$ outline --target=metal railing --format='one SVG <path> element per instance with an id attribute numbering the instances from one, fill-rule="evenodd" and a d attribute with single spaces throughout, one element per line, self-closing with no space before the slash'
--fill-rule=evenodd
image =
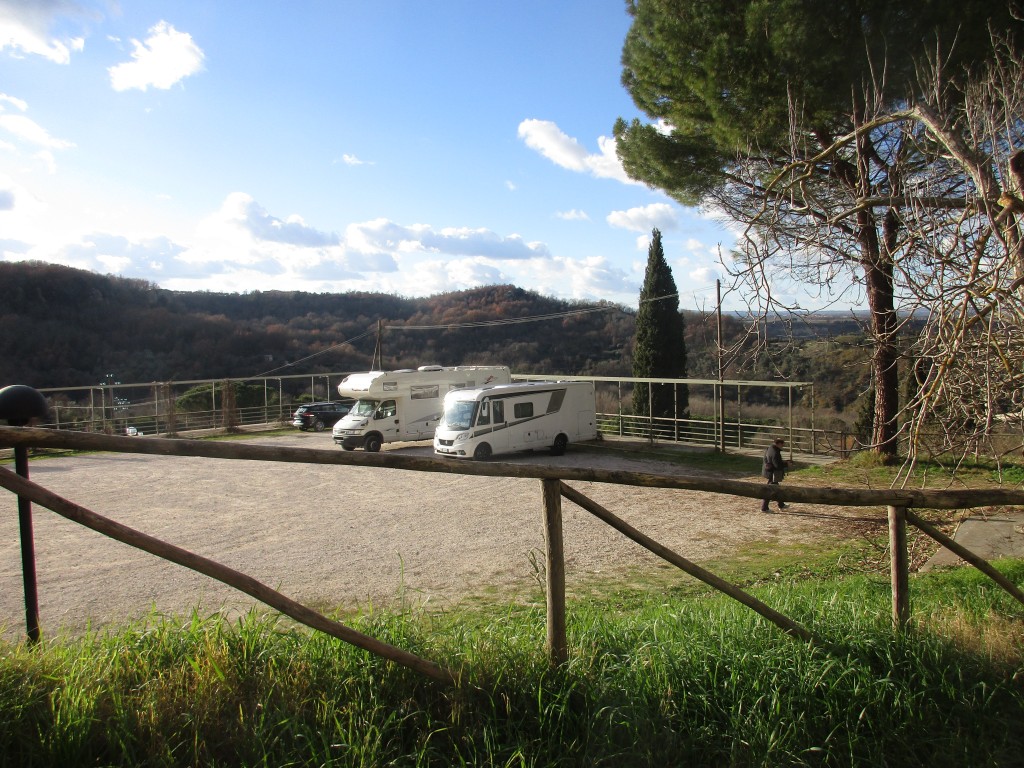
<path id="1" fill-rule="evenodd" d="M 559 374 L 513 374 L 514 380 L 578 380 L 594 382 L 597 395 L 598 429 L 606 434 L 663 442 L 673 442 L 730 449 L 766 445 L 776 436 L 786 436 L 798 451 L 812 454 L 837 443 L 839 434 L 814 429 L 813 386 L 807 382 L 771 382 L 613 377 L 564 376 Z M 49 399 L 50 423 L 43 425 L 65 430 L 117 434 L 167 434 L 261 424 L 287 426 L 297 405 L 312 400 L 327 400 L 337 396 L 334 388 L 349 372 L 235 380 L 200 380 L 143 384 L 107 383 L 98 386 L 39 389 Z M 635 387 L 667 384 L 712 394 L 713 412 L 692 415 L 684 407 L 670 417 L 631 414 L 631 398 Z M 742 393 L 757 388 L 789 391 L 788 404 L 779 407 L 779 418 L 769 423 L 749 423 L 741 420 Z M 735 393 L 736 418 L 726 418 L 721 402 L 726 391 Z M 794 401 L 793 392 L 809 391 L 807 408 Z M 237 395 L 244 388 L 245 402 Z"/>

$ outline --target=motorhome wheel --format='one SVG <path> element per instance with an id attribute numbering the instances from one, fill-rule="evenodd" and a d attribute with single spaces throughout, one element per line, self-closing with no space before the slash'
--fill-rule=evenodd
<path id="1" fill-rule="evenodd" d="M 366 437 L 363 447 L 366 452 L 379 452 L 382 446 L 382 439 L 380 435 L 372 434 Z"/>
<path id="2" fill-rule="evenodd" d="M 568 443 L 568 439 L 565 434 L 560 434 L 555 438 L 550 451 L 551 455 L 559 456 L 564 454 Z"/>
<path id="3" fill-rule="evenodd" d="M 487 443 L 480 443 L 476 448 L 472 457 L 476 460 L 486 460 L 491 456 L 492 452 L 491 446 Z"/>

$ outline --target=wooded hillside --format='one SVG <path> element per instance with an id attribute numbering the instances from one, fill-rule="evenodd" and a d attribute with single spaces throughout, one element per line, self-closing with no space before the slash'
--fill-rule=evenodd
<path id="1" fill-rule="evenodd" d="M 110 375 L 120 383 L 250 377 L 266 374 L 300 374 L 370 369 L 379 323 L 383 328 L 381 351 L 385 369 L 431 364 L 504 364 L 519 372 L 572 375 L 631 375 L 635 311 L 615 304 L 563 301 L 505 284 L 414 299 L 374 293 L 323 294 L 277 291 L 240 294 L 168 291 L 144 281 L 106 276 L 49 263 L 0 263 L 0 387 L 17 382 L 43 388 L 97 384 Z M 830 324 L 819 324 L 817 338 L 755 362 L 742 355 L 727 369 L 727 378 L 774 379 L 814 380 L 818 402 L 847 408 L 863 390 L 863 353 L 858 336 L 828 339 Z M 717 378 L 716 319 L 686 312 L 689 378 Z M 726 315 L 723 326 L 727 343 L 742 338 L 743 324 Z M 835 319 L 835 330 L 848 333 L 851 319 Z"/>
<path id="2" fill-rule="evenodd" d="M 144 281 L 113 277 L 45 263 L 0 263 L 0 328 L 0 383 L 25 383 L 40 387 L 95 384 L 111 373 L 122 383 L 255 376 L 271 370 L 287 374 L 368 369 L 374 352 L 378 322 L 383 326 L 383 367 L 409 367 L 426 364 L 506 364 L 517 370 L 555 371 L 565 374 L 628 374 L 635 315 L 628 309 L 613 305 L 573 303 L 541 296 L 512 286 L 496 286 L 417 299 L 370 293 L 323 294 L 277 291 L 240 294 L 166 291 Z M 558 314 L 558 318 L 511 324 L 507 321 Z M 565 313 L 592 308 L 600 310 L 567 317 Z M 431 329 L 403 330 L 398 326 L 435 326 Z"/>

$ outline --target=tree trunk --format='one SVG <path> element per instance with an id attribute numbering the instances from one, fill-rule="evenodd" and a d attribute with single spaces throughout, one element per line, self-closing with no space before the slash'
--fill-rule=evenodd
<path id="1" fill-rule="evenodd" d="M 869 210 L 862 211 L 857 215 L 858 234 L 864 271 L 874 349 L 872 355 L 872 373 L 875 394 L 872 439 L 872 450 L 885 457 L 895 457 L 897 453 L 896 429 L 899 404 L 898 398 L 899 390 L 895 336 L 898 326 L 895 310 L 893 264 L 891 256 L 900 226 L 894 212 L 891 208 L 880 220 Z M 870 158 L 877 156 L 868 135 L 859 138 L 855 180 L 852 185 L 861 200 L 873 194 Z M 854 123 L 861 123 L 861 110 L 857 108 Z M 898 186 L 898 178 L 889 180 Z"/>
<path id="2" fill-rule="evenodd" d="M 872 450 L 885 456 L 895 456 L 897 452 L 897 417 L 899 405 L 898 393 L 899 387 L 897 364 L 898 356 L 894 336 L 897 326 L 894 305 L 894 293 L 891 267 L 877 262 L 865 264 L 865 273 L 874 347 L 872 355 L 872 372 L 875 394 L 874 421 L 872 436 Z"/>

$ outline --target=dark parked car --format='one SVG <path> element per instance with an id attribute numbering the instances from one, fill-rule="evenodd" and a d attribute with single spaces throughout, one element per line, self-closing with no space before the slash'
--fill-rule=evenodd
<path id="1" fill-rule="evenodd" d="M 352 401 L 344 402 L 323 402 L 311 403 L 300 406 L 294 413 L 292 424 L 301 430 L 310 430 L 318 432 L 331 427 L 339 420 L 348 413 L 352 405 Z"/>

